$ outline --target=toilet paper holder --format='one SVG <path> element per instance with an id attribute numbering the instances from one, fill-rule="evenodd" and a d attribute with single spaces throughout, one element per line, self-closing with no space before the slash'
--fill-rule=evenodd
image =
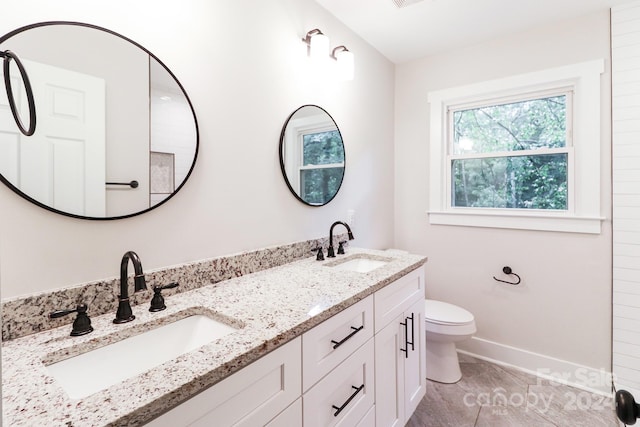
<path id="1" fill-rule="evenodd" d="M 517 278 L 517 282 L 512 282 L 499 279 L 494 276 L 493 277 L 494 280 L 512 285 L 516 285 L 520 284 L 521 280 L 520 276 L 518 274 L 514 273 L 510 266 L 504 266 L 502 270 L 504 274 L 515 276 Z"/>

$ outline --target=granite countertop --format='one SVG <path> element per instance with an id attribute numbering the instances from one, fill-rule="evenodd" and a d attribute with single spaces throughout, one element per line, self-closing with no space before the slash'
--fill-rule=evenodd
<path id="1" fill-rule="evenodd" d="M 182 293 L 166 298 L 167 310 L 150 314 L 147 304 L 132 307 L 136 320 L 116 326 L 112 321 L 116 312 L 92 318 L 93 333 L 79 337 L 70 337 L 70 325 L 4 342 L 2 348 L 2 405 L 4 426 L 65 426 L 70 427 L 99 426 L 138 426 L 239 370 L 276 348 L 425 263 L 426 257 L 395 251 L 380 251 L 351 248 L 346 255 L 320 262 L 313 257 Z M 94 349 L 192 314 L 202 313 L 240 329 L 217 340 L 136 376 L 79 400 L 71 400 L 49 374 L 45 365 Z M 367 273 L 334 270 L 329 266 L 355 257 L 389 260 L 387 264 Z"/>

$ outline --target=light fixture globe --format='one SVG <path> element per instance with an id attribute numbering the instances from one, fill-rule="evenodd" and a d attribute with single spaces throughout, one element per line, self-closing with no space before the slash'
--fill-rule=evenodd
<path id="1" fill-rule="evenodd" d="M 308 54 L 312 59 L 317 60 L 325 60 L 329 54 L 330 43 L 329 42 L 329 38 L 325 35 L 320 30 L 316 28 L 307 32 L 306 36 L 301 40 L 306 43 L 308 47 Z"/>
<path id="2" fill-rule="evenodd" d="M 339 46 L 334 48 L 331 55 L 336 61 L 337 65 L 337 70 L 336 72 L 339 79 L 344 80 L 353 80 L 354 76 L 354 56 L 353 52 L 349 51 L 345 46 Z"/>

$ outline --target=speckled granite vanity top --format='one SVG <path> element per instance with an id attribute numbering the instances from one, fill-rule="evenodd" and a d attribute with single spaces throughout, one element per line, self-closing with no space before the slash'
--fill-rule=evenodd
<path id="1" fill-rule="evenodd" d="M 196 289 L 166 298 L 167 310 L 150 314 L 147 303 L 133 307 L 135 321 L 121 325 L 112 324 L 115 312 L 91 318 L 94 332 L 80 337 L 69 337 L 70 325 L 5 342 L 2 349 L 3 405 L 3 420 L 5 426 L 119 426 L 138 426 L 242 368 L 279 346 L 301 334 L 344 309 L 425 263 L 425 257 L 398 252 L 351 249 L 348 254 L 322 262 L 310 258 Z M 79 400 L 71 400 L 48 373 L 45 364 L 50 364 L 176 320 L 187 315 L 201 313 L 207 314 L 240 329 L 198 349 L 182 355 L 151 370 Z M 355 257 L 388 260 L 386 264 L 367 273 L 336 270 L 327 266 Z"/>

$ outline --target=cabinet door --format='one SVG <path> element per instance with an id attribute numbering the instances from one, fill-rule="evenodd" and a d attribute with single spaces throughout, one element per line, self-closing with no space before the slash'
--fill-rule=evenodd
<path id="1" fill-rule="evenodd" d="M 267 424 L 265 427 L 289 427 L 300 426 L 302 422 L 302 398 L 300 397 L 290 406 Z"/>
<path id="2" fill-rule="evenodd" d="M 220 427 L 233 426 L 252 427 L 266 424 L 286 408 L 300 396 L 301 384 L 301 338 L 296 338 L 183 403 L 150 422 L 147 427 L 181 427 L 185 426 L 196 427 Z"/>
<path id="3" fill-rule="evenodd" d="M 358 423 L 355 427 L 376 427 L 375 414 L 375 407 L 372 407 L 367 413 Z"/>
<path id="4" fill-rule="evenodd" d="M 407 341 L 414 344 L 407 347 L 409 347 L 404 360 L 404 391 L 405 419 L 409 419 L 426 393 L 426 367 L 424 317 L 425 305 L 423 299 L 412 305 L 404 314 L 407 325 L 408 336 Z"/>
<path id="5" fill-rule="evenodd" d="M 405 353 L 400 350 L 405 344 L 404 326 L 400 325 L 405 315 L 401 314 L 375 335 L 375 364 L 376 399 L 375 414 L 377 427 L 399 427 L 404 425 L 404 375 Z"/>

